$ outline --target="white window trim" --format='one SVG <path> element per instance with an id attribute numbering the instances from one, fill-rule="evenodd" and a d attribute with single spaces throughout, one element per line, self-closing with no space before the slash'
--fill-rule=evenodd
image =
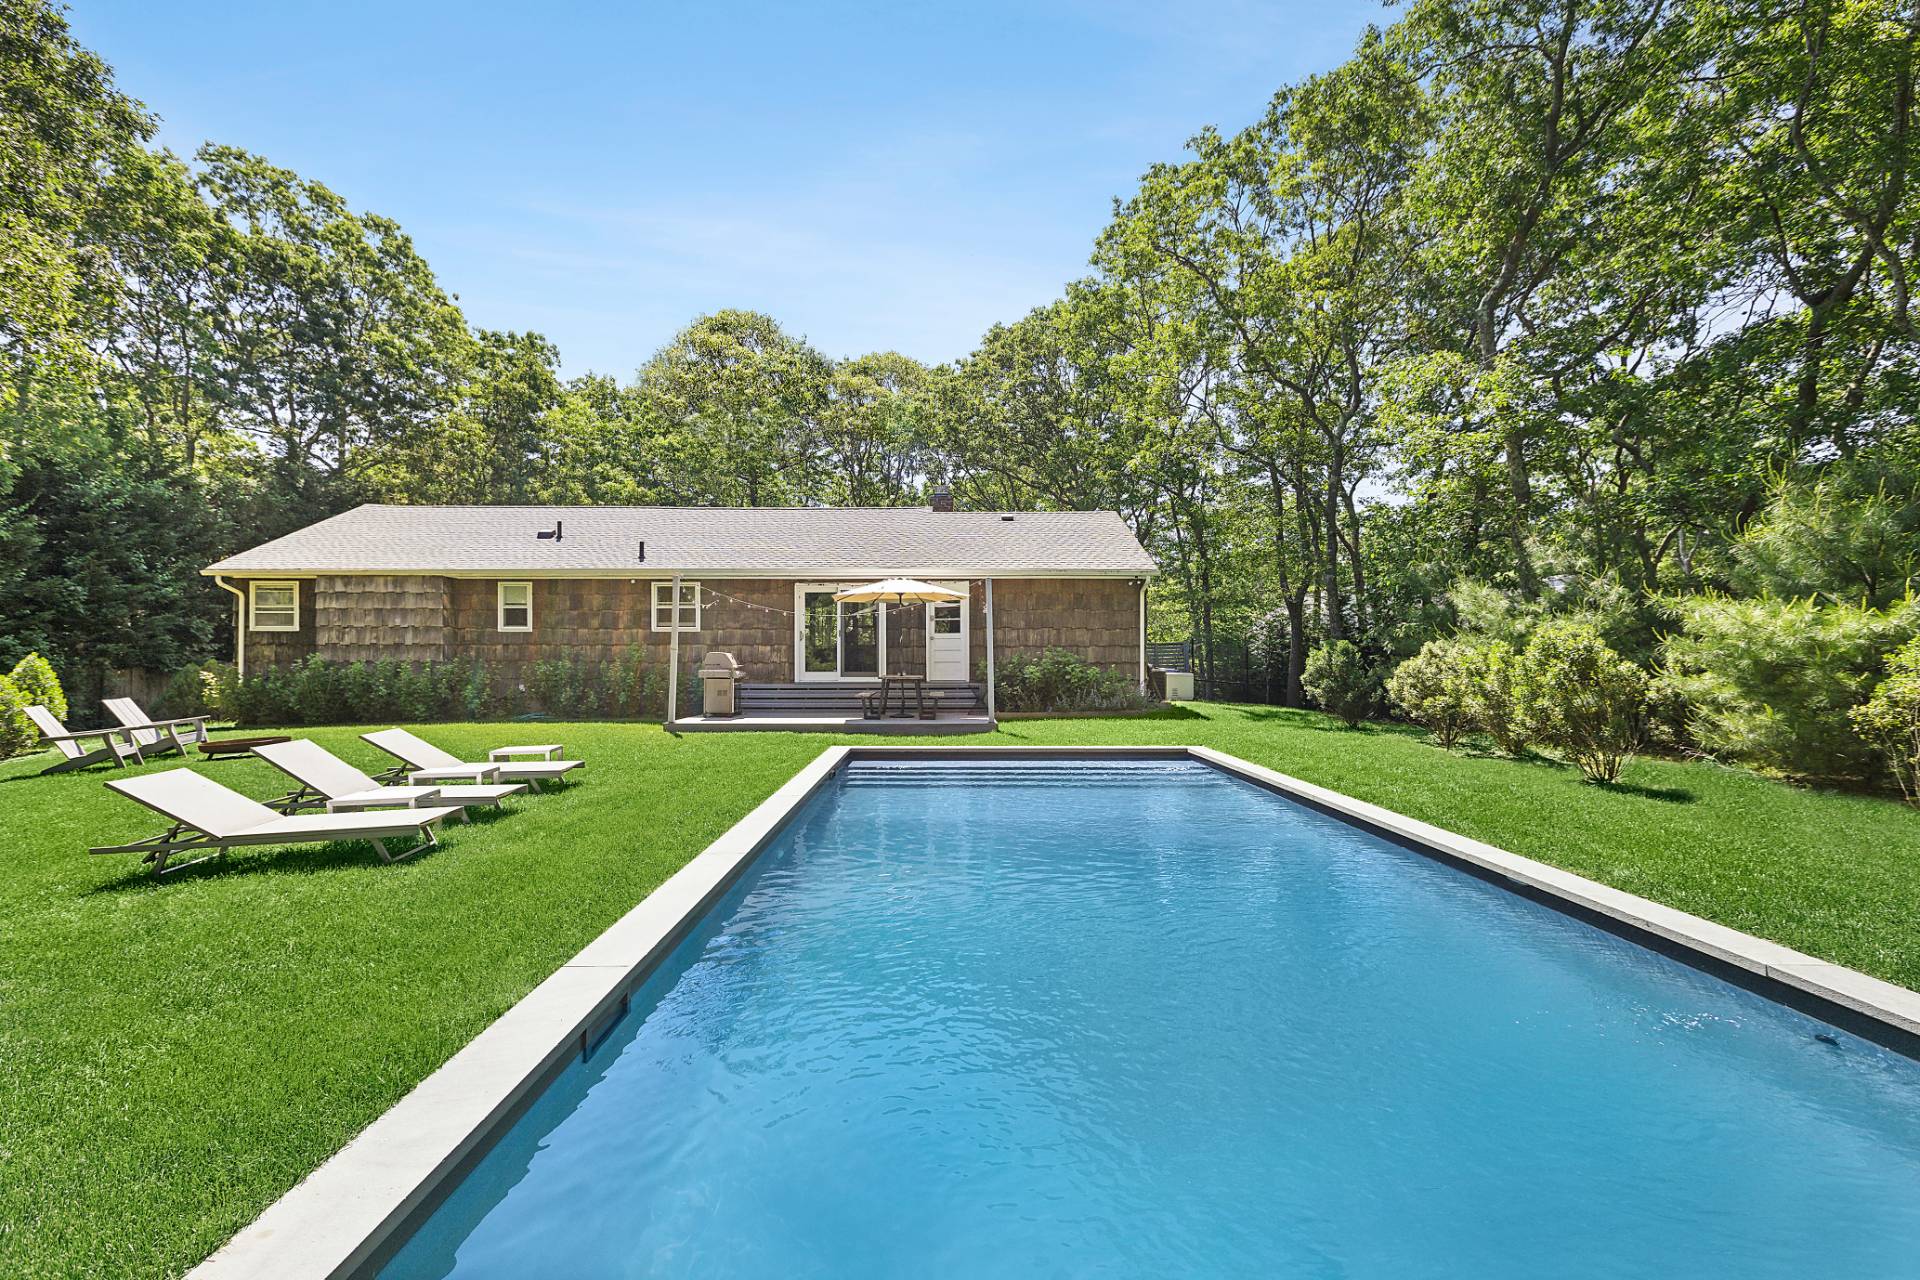
<path id="1" fill-rule="evenodd" d="M 499 581 L 496 585 L 496 625 L 499 632 L 524 633 L 533 631 L 533 597 L 532 582 L 524 580 Z M 508 606 L 505 596 L 508 587 L 524 587 L 526 591 L 525 607 L 527 615 L 526 625 L 510 626 L 505 622 L 505 611 Z"/>
<path id="2" fill-rule="evenodd" d="M 249 582 L 248 603 L 248 629 L 253 632 L 296 632 L 300 630 L 300 587 L 296 580 L 253 580 Z M 292 617 L 289 625 L 262 624 L 259 618 L 259 606 L 258 593 L 262 588 L 290 590 L 292 598 Z M 280 612 L 278 606 L 272 606 L 274 612 Z"/>
<path id="3" fill-rule="evenodd" d="M 693 625 L 679 627 L 663 624 L 663 612 L 674 607 L 669 601 L 673 585 L 670 580 L 658 580 L 651 583 L 650 602 L 650 631 L 668 634 L 676 629 L 685 634 L 695 634 L 703 630 L 704 614 L 704 601 L 700 581 L 681 580 L 682 596 L 690 589 L 692 594 Z"/>

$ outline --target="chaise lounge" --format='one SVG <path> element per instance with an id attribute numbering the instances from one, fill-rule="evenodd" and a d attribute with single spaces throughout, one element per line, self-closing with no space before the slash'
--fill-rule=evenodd
<path id="1" fill-rule="evenodd" d="M 499 806 L 506 797 L 528 790 L 524 782 L 432 786 L 410 785 L 381 786 L 375 779 L 310 740 L 298 739 L 257 745 L 252 751 L 301 784 L 295 791 L 268 803 L 289 815 L 305 808 L 324 806 L 330 812 L 392 807 L 420 807 L 424 805 L 459 805 L 462 821 L 467 820 L 464 808 L 476 805 Z"/>
<path id="2" fill-rule="evenodd" d="M 124 728 L 101 729 L 70 732 L 46 706 L 34 705 L 26 708 L 26 714 L 43 740 L 51 743 L 62 758 L 43 772 L 50 774 L 84 768 L 103 760 L 111 760 L 117 765 L 124 765 L 130 761 L 144 763 L 140 747 L 129 730 Z M 97 740 L 99 745 L 89 748 L 83 744 Z"/>
<path id="3" fill-rule="evenodd" d="M 185 768 L 106 782 L 108 787 L 152 809 L 174 823 L 164 834 L 127 844 L 91 848 L 90 854 L 142 853 L 155 878 L 226 854 L 231 846 L 252 845 L 311 844 L 364 840 L 371 843 L 384 863 L 397 861 L 438 845 L 435 826 L 461 810 L 455 807 L 382 810 L 374 812 L 283 815 L 191 770 Z M 389 851 L 386 840 L 414 836 L 419 844 L 397 855 Z M 174 855 L 212 849 L 209 855 L 169 866 Z"/>
<path id="4" fill-rule="evenodd" d="M 496 748 L 487 763 L 464 762 L 404 729 L 395 728 L 362 734 L 363 740 L 395 757 L 402 763 L 374 777 L 378 783 L 405 780 L 413 784 L 462 779 L 475 783 L 524 782 L 539 792 L 541 782 L 561 780 L 569 771 L 584 766 L 582 761 L 551 759 L 516 761 L 509 757 L 531 753 L 552 754 L 560 749 L 557 745 Z"/>

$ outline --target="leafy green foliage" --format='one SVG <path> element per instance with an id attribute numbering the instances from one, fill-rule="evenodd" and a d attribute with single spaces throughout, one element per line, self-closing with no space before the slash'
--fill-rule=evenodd
<path id="1" fill-rule="evenodd" d="M 19 693 L 29 705 L 45 706 L 57 719 L 66 720 L 69 710 L 68 703 L 60 682 L 51 664 L 36 652 L 28 654 L 15 665 L 10 677 Z"/>
<path id="2" fill-rule="evenodd" d="M 1865 703 L 1850 709 L 1850 718 L 1858 734 L 1881 751 L 1888 768 L 1910 803 L 1920 805 L 1920 637 L 1914 638 L 1886 657 L 1887 675 Z"/>
<path id="3" fill-rule="evenodd" d="M 1466 645 L 1459 658 L 1466 668 L 1464 702 L 1467 713 L 1475 729 L 1491 738 L 1501 752 L 1509 756 L 1517 756 L 1525 750 L 1529 739 L 1526 726 L 1520 715 L 1515 684 L 1520 654 L 1504 640 Z"/>
<path id="4" fill-rule="evenodd" d="M 1557 749 L 1578 766 L 1587 781 L 1611 784 L 1618 781 L 1623 766 L 1642 740 L 1649 685 L 1647 673 L 1609 648 L 1594 628 L 1573 621 L 1553 621 L 1536 628 L 1515 669 L 1513 685 L 1515 713 L 1522 731 L 1531 739 Z"/>
<path id="5" fill-rule="evenodd" d="M 31 749 L 38 741 L 38 731 L 26 715 L 26 708 L 33 704 L 9 676 L 0 674 L 0 759 L 23 753 Z"/>
<path id="6" fill-rule="evenodd" d="M 1056 648 L 1037 654 L 1012 654 L 996 663 L 996 707 L 1011 712 L 1051 712 L 1134 709 L 1150 704 L 1124 672 L 1111 671 L 1089 662 L 1069 650 Z"/>
<path id="7" fill-rule="evenodd" d="M 1302 678 L 1303 687 L 1319 706 L 1352 728 L 1363 722 L 1377 707 L 1381 690 L 1380 674 L 1361 651 L 1349 641 L 1337 640 L 1320 646 L 1308 656 Z"/>
<path id="8" fill-rule="evenodd" d="M 1389 677 L 1385 685 L 1388 696 L 1409 718 L 1425 727 L 1442 746 L 1451 748 L 1474 727 L 1472 683 L 1475 671 L 1474 650 L 1459 641 L 1438 639 L 1427 642 L 1418 653 L 1402 662 Z"/>
<path id="9" fill-rule="evenodd" d="M 1766 507 L 1733 544 L 1734 580 L 1747 592 L 1783 598 L 1813 596 L 1825 601 L 1884 608 L 1906 596 L 1920 568 L 1920 499 L 1890 491 L 1885 478 L 1876 478 L 1868 488 L 1843 472 L 1804 484 L 1780 482 Z"/>
<path id="10" fill-rule="evenodd" d="M 1867 782 L 1880 775 L 1879 755 L 1853 731 L 1848 713 L 1866 700 L 1883 671 L 1884 656 L 1920 632 L 1920 604 L 1905 601 L 1883 610 L 1845 604 L 1821 605 L 1814 600 L 1739 599 L 1703 595 L 1678 602 L 1683 630 L 1668 640 L 1667 653 L 1673 680 L 1695 708 L 1689 730 L 1704 750 L 1793 777 L 1836 782 Z"/>
<path id="11" fill-rule="evenodd" d="M 583 719 L 630 718 L 665 713 L 664 676 L 646 668 L 638 646 L 607 663 L 561 658 L 532 663 L 512 682 L 483 662 L 413 664 L 391 660 L 339 664 L 316 657 L 285 667 L 252 672 L 243 680 L 225 663 L 185 669 L 176 677 L 183 703 L 187 683 L 198 683 L 200 704 L 208 713 L 242 726 L 332 725 L 357 720 L 412 722 L 506 718 L 532 713 Z M 698 680 L 690 675 L 682 692 L 682 710 L 694 705 Z"/>

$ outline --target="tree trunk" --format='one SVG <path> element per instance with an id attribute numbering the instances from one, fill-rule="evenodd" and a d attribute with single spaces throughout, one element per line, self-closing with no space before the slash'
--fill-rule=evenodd
<path id="1" fill-rule="evenodd" d="M 1297 708 L 1304 704 L 1302 678 L 1306 657 L 1305 600 L 1307 590 L 1302 585 L 1284 599 L 1284 604 L 1288 619 L 1288 651 L 1283 691 L 1283 702 L 1286 707 Z"/>
<path id="2" fill-rule="evenodd" d="M 1531 601 L 1537 599 L 1539 592 L 1537 576 L 1527 543 L 1531 509 L 1531 484 L 1525 453 L 1524 434 L 1517 428 L 1509 428 L 1505 434 L 1505 454 L 1510 506 L 1510 531 L 1518 588 L 1525 599 Z"/>

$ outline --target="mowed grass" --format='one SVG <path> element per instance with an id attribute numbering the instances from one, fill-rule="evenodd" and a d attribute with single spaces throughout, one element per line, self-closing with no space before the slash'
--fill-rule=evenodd
<path id="1" fill-rule="evenodd" d="M 42 779 L 46 756 L 0 763 L 0 827 L 7 875 L 0 879 L 0 1276 L 178 1275 L 208 1254 L 829 743 L 865 739 L 783 734 L 668 735 L 652 725 L 436 725 L 426 736 L 469 757 L 510 741 L 557 740 L 590 763 L 580 786 L 519 802 L 514 813 L 449 828 L 444 847 L 411 862 L 382 866 L 366 846 L 245 851 L 154 885 L 132 857 L 88 858 L 85 847 L 155 834 L 159 818 L 102 787 L 107 769 Z M 1712 765 L 1636 761 L 1617 789 L 1592 788 L 1560 764 L 1443 752 L 1407 730 L 1345 730 L 1315 713 L 1205 705 L 1151 717 L 1013 722 L 975 744 L 1201 743 L 1910 986 L 1920 986 L 1920 816 L 1891 800 L 1799 790 Z M 258 799 L 284 791 L 284 778 L 259 760 L 195 761 L 195 768 Z M 387 763 L 346 727 L 306 733 L 364 767 Z"/>

